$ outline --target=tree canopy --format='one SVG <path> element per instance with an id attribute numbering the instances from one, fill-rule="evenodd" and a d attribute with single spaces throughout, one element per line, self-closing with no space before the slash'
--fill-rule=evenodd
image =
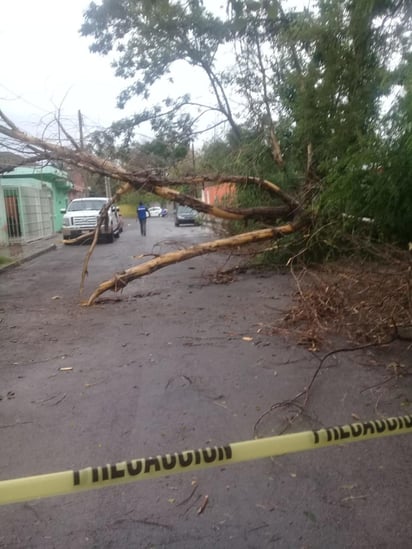
<path id="1" fill-rule="evenodd" d="M 91 4 L 85 13 L 81 33 L 92 38 L 91 51 L 110 56 L 116 75 L 125 79 L 125 88 L 119 99 L 119 105 L 133 104 L 137 109 L 132 116 L 114 122 L 108 131 L 93 134 L 93 150 L 102 156 L 118 160 L 128 171 L 161 170 L 156 174 L 185 175 L 212 172 L 274 181 L 293 196 L 311 218 L 314 231 L 319 234 L 332 223 L 340 232 L 350 230 L 365 217 L 373 221 L 367 226 L 374 237 L 404 243 L 412 240 L 412 194 L 410 190 L 412 64 L 412 8 L 409 0 L 319 0 L 302 9 L 292 9 L 285 0 L 228 0 L 218 8 L 215 2 L 204 0 L 101 0 Z M 192 99 L 188 92 L 175 97 L 169 90 L 174 67 L 186 65 L 185 79 L 189 82 L 203 74 L 209 94 L 202 103 Z M 272 206 L 270 197 L 247 184 L 237 193 L 238 207 Z M 156 135 L 152 142 L 139 143 L 136 137 L 139 124 L 150 122 Z M 151 92 L 161 82 L 166 93 L 160 104 L 152 104 Z M 205 135 L 202 150 L 193 151 L 197 133 L 213 130 Z"/>
<path id="2" fill-rule="evenodd" d="M 411 143 L 411 58 L 412 8 L 408 0 L 319 0 L 302 9 L 292 9 L 279 0 L 246 1 L 228 0 L 224 9 L 216 10 L 214 2 L 158 0 L 102 0 L 100 4 L 90 3 L 80 32 L 93 38 L 92 51 L 111 56 L 116 75 L 127 80 L 127 85 L 119 98 L 120 107 L 137 97 L 149 98 L 153 85 L 173 77 L 173 66 L 186 62 L 189 81 L 193 69 L 203 72 L 209 87 L 209 103 L 199 104 L 188 93 L 179 97 L 165 96 L 162 104 L 143 109 L 133 116 L 113 124 L 111 130 L 114 137 L 127 136 L 126 143 L 133 141 L 133 131 L 141 122 L 149 121 L 159 138 L 186 146 L 198 133 L 216 125 L 223 125 L 218 140 L 228 154 L 216 156 L 217 168 L 276 179 L 296 192 L 322 216 L 335 217 L 338 212 L 357 217 L 383 218 L 378 230 L 387 237 L 404 241 L 412 238 L 410 213 L 412 206 L 408 180 Z M 199 165 L 210 165 L 216 138 L 209 141 Z M 207 115 L 214 112 L 213 125 Z"/>

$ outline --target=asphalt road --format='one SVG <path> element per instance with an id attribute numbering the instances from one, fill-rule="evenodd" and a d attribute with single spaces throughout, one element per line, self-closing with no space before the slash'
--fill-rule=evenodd
<path id="1" fill-rule="evenodd" d="M 278 433 L 293 410 L 272 408 L 275 403 L 293 397 L 309 383 L 322 355 L 317 356 L 287 338 L 272 333 L 271 328 L 287 308 L 295 288 L 288 275 L 243 273 L 224 285 L 216 273 L 239 260 L 221 254 L 199 258 L 167 268 L 129 284 L 122 292 L 91 308 L 80 307 L 79 282 L 86 246 L 60 246 L 55 250 L 0 275 L 0 480 L 81 468 L 245 440 Z M 182 474 L 130 484 L 0 507 L 0 547 L 9 548 L 288 548 L 409 548 L 412 540 L 411 475 L 412 435 L 403 435 Z M 401 373 L 412 365 L 409 349 L 399 346 L 372 352 L 336 353 L 327 360 L 315 384 L 304 415 L 293 426 L 291 432 L 388 416 L 411 414 L 412 390 L 410 376 L 393 376 L 395 364 Z M 148 219 L 148 237 L 141 237 L 134 221 L 127 223 L 125 232 L 112 244 L 99 244 L 91 261 L 83 298 L 88 296 L 98 283 L 144 259 L 139 255 L 165 252 L 211 238 L 208 229 L 196 227 L 174 227 L 172 218 Z"/>

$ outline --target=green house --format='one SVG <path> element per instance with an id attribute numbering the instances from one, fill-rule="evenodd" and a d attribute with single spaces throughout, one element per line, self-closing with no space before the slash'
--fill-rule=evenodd
<path id="1" fill-rule="evenodd" d="M 62 229 L 62 215 L 60 210 L 66 207 L 69 193 L 73 186 L 68 177 L 67 173 L 51 166 L 28 166 L 17 168 L 0 176 L 0 244 L 4 245 L 21 242 L 29 242 L 37 239 L 49 237 Z"/>

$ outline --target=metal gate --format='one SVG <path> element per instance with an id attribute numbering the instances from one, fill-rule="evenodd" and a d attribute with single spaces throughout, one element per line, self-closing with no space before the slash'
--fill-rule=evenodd
<path id="1" fill-rule="evenodd" d="M 41 189 L 29 187 L 30 186 L 3 189 L 5 202 L 7 222 L 7 230 L 10 243 L 17 242 L 26 242 L 46 237 L 52 236 L 53 232 L 53 203 L 51 190 L 44 184 Z"/>
<path id="2" fill-rule="evenodd" d="M 7 229 L 9 240 L 20 240 L 22 236 L 22 225 L 20 215 L 20 204 L 19 189 L 4 189 L 4 197 L 6 214 L 7 224 Z"/>

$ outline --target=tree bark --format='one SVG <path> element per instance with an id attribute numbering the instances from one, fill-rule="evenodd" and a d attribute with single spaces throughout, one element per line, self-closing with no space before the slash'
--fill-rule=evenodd
<path id="1" fill-rule="evenodd" d="M 289 224 L 273 228 L 263 229 L 230 237 L 196 245 L 186 249 L 167 253 L 146 262 L 142 264 L 128 269 L 120 273 L 117 273 L 110 279 L 101 283 L 91 295 L 85 305 L 89 306 L 95 303 L 98 297 L 109 290 L 116 292 L 120 291 L 130 282 L 136 279 L 154 272 L 164 267 L 202 255 L 216 252 L 223 249 L 230 249 L 239 247 L 254 243 L 276 238 L 293 233 L 301 227 L 300 223 Z"/>

